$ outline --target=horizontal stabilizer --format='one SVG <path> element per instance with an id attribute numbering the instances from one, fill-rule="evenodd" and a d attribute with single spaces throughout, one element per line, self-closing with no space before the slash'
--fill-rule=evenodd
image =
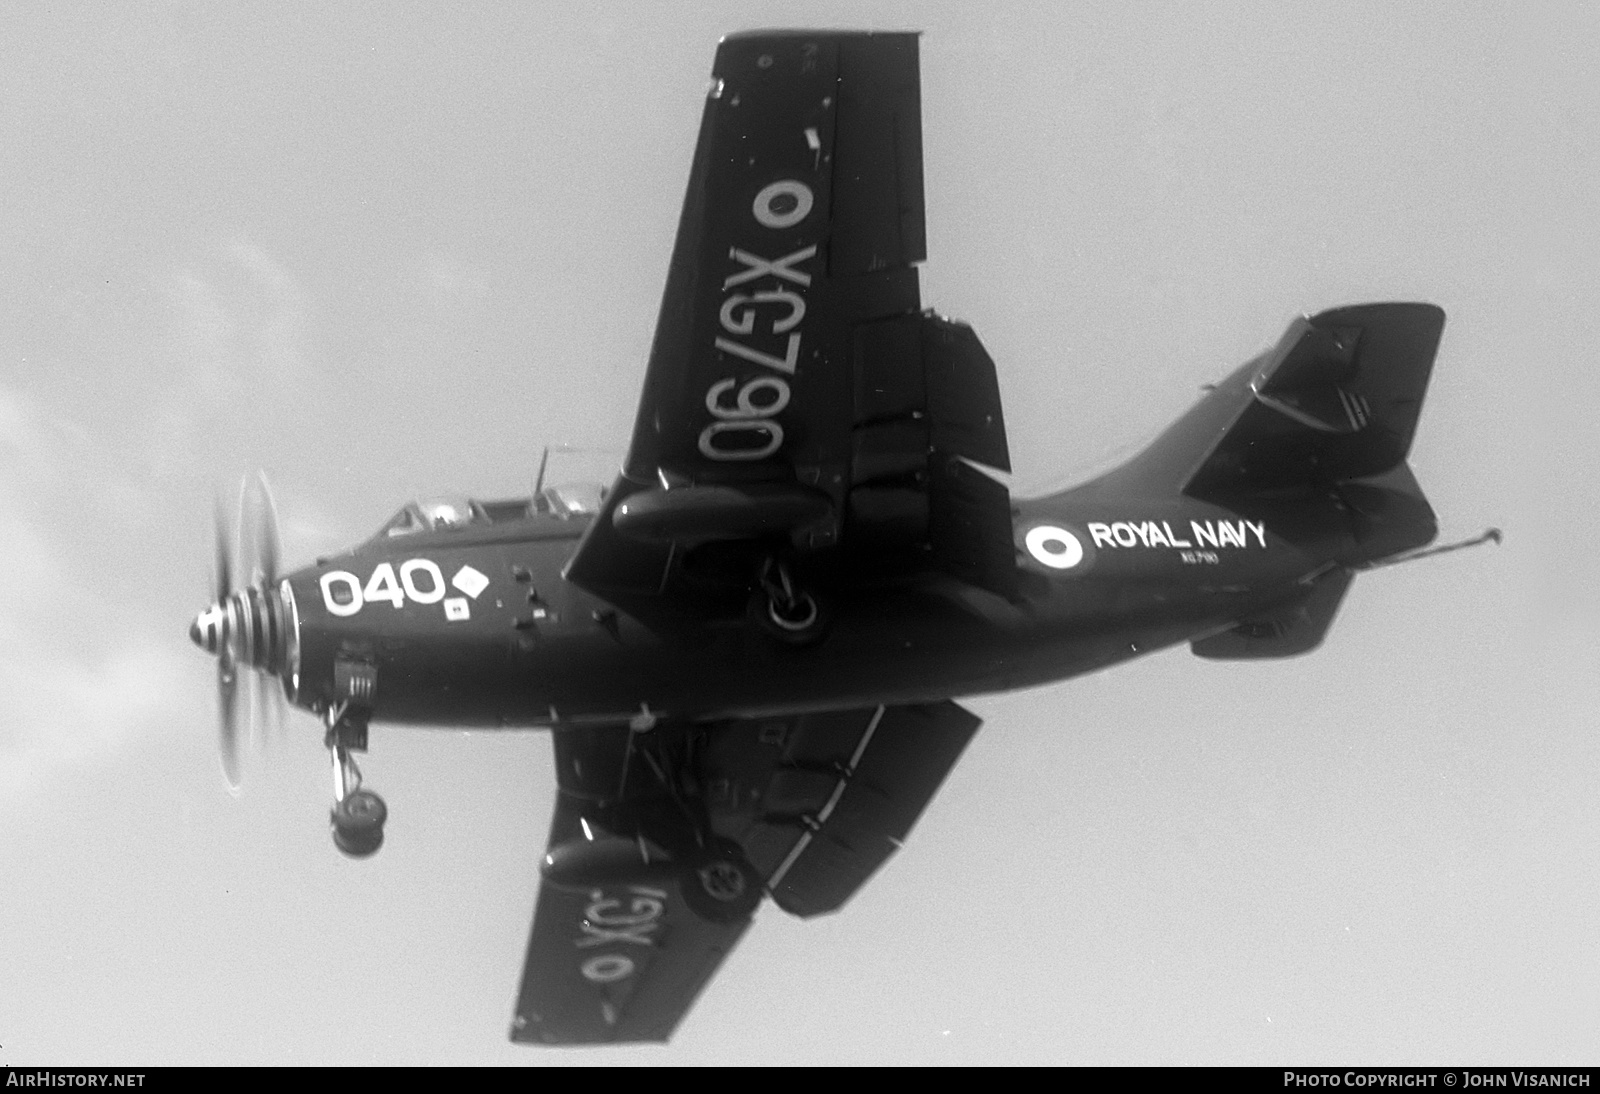
<path id="1" fill-rule="evenodd" d="M 1310 652 L 1322 643 L 1353 577 L 1349 570 L 1338 568 L 1329 571 L 1313 581 L 1308 591 L 1301 599 L 1279 610 L 1242 619 L 1228 630 L 1190 643 L 1194 654 L 1205 659 L 1230 660 L 1282 658 Z"/>

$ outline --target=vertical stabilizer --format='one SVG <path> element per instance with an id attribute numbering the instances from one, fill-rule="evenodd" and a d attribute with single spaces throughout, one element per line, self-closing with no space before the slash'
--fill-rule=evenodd
<path id="1" fill-rule="evenodd" d="M 1237 373 L 1226 386 L 1238 388 L 1235 413 L 1212 443 L 1199 454 L 1181 490 L 1197 498 L 1222 499 L 1241 494 L 1374 477 L 1400 467 L 1410 448 L 1445 319 L 1442 309 L 1429 304 L 1385 303 L 1338 308 L 1292 324 L 1273 352 Z"/>

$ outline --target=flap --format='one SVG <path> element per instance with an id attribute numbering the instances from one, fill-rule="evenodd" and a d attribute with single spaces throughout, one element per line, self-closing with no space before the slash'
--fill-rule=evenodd
<path id="1" fill-rule="evenodd" d="M 708 743 L 706 766 L 713 820 L 719 831 L 739 841 L 757 871 L 768 874 L 768 890 L 776 904 L 793 914 L 806 917 L 838 910 L 904 841 L 982 721 L 953 702 L 940 703 L 884 707 L 730 724 Z"/>

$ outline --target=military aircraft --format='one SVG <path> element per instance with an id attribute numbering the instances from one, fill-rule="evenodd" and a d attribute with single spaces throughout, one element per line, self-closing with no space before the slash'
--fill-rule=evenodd
<path id="1" fill-rule="evenodd" d="M 1238 368 L 1127 464 L 1069 490 L 1031 499 L 1012 498 L 1001 474 L 1011 469 L 995 366 L 970 328 L 923 309 L 916 265 L 925 259 L 918 46 L 915 34 L 780 31 L 736 34 L 719 44 L 631 446 L 608 490 L 554 487 L 512 500 L 435 499 L 406 505 L 366 543 L 281 577 L 271 496 L 260 481 L 247 490 L 242 537 L 253 558 L 246 585 L 234 589 L 232 553 L 218 546 L 216 602 L 195 620 L 190 637 L 219 660 L 224 767 L 236 779 L 238 669 L 278 678 L 288 701 L 322 718 L 333 771 L 332 837 L 352 857 L 378 850 L 388 810 L 356 767 L 372 721 L 550 731 L 559 788 L 511 1037 L 546 1044 L 666 1040 L 766 898 L 798 917 L 837 911 L 901 844 L 980 723 L 952 699 L 1061 680 L 1183 642 L 1210 660 L 1287 657 L 1318 646 L 1356 572 L 1416 555 L 1436 534 L 1435 518 L 1406 462 L 1445 317 L 1429 303 L 1378 303 L 1339 308 L 1293 322 L 1273 348 Z"/>

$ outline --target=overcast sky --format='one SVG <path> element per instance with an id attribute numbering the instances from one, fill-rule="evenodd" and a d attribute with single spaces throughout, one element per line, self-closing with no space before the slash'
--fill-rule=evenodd
<path id="1" fill-rule="evenodd" d="M 1595 554 L 1600 272 L 1600 15 L 1589 5 L 726 4 L 7 5 L 0 23 L 0 1063 L 1594 1063 L 1600 1056 L 1600 582 Z M 409 496 L 443 490 L 525 494 L 546 442 L 622 449 L 630 429 L 716 41 L 724 32 L 780 24 L 921 30 L 929 250 L 923 302 L 974 325 L 998 364 L 1019 488 L 1059 487 L 1131 451 L 1300 313 L 1366 300 L 1427 299 L 1450 315 L 1412 460 L 1449 537 L 1503 525 L 1506 545 L 1360 577 L 1321 651 L 1277 664 L 1206 663 L 1179 648 L 1079 681 L 969 704 L 987 723 L 899 856 L 840 915 L 803 924 L 768 906 L 668 1047 L 555 1052 L 506 1042 L 554 790 L 546 736 L 376 728 L 366 774 L 392 808 L 385 851 L 364 865 L 342 859 L 326 834 L 330 779 L 316 719 L 298 712 L 234 798 L 215 760 L 214 666 L 184 635 L 208 597 L 212 492 L 261 465 L 276 484 L 289 564 L 367 536 Z"/>

